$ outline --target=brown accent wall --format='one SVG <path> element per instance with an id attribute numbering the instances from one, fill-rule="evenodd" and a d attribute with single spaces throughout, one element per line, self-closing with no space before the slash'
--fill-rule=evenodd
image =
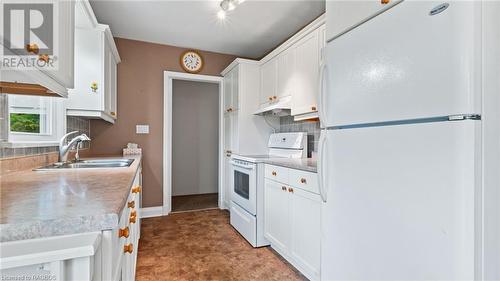
<path id="1" fill-rule="evenodd" d="M 122 153 L 122 149 L 129 142 L 138 143 L 143 149 L 143 207 L 162 206 L 162 160 L 163 150 L 162 146 L 163 126 L 163 71 L 173 71 L 184 72 L 179 63 L 179 56 L 187 49 L 164 45 L 119 38 L 114 38 L 122 61 L 118 66 L 118 99 L 117 120 L 114 125 L 98 120 L 92 120 L 90 127 L 92 141 L 91 148 L 86 155 L 117 155 Z M 199 74 L 220 76 L 220 72 L 234 60 L 235 56 L 210 52 L 200 51 L 206 65 Z M 150 124 L 150 133 L 146 135 L 139 135 L 134 132 L 136 124 Z"/>

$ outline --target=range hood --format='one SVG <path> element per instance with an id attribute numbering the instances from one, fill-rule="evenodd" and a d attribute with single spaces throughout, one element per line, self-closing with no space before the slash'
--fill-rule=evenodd
<path id="1" fill-rule="evenodd" d="M 267 115 L 282 116 L 286 116 L 290 115 L 291 109 L 291 96 L 287 96 L 278 100 L 277 102 L 273 103 L 268 106 L 261 108 L 255 112 L 254 111 L 254 115 Z"/>

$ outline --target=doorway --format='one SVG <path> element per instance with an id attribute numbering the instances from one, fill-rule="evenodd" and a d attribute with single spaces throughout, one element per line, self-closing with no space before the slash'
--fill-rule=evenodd
<path id="1" fill-rule="evenodd" d="M 220 191 L 221 187 L 220 176 L 221 172 L 220 141 L 223 129 L 221 125 L 222 115 L 220 107 L 222 100 L 222 78 L 218 77 L 174 72 L 165 72 L 164 151 L 164 193 L 163 214 L 224 207 L 220 205 L 223 195 Z"/>

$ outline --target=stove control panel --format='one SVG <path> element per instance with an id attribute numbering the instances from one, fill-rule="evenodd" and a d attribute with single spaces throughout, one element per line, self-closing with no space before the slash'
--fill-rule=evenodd
<path id="1" fill-rule="evenodd" d="M 293 133 L 279 133 L 271 134 L 268 144 L 268 148 L 275 148 L 296 149 L 303 149 L 307 140 L 307 133 L 303 132 L 295 132 Z"/>

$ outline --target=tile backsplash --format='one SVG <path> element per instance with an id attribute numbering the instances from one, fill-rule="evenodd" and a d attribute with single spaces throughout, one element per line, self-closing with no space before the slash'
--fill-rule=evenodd
<path id="1" fill-rule="evenodd" d="M 0 159 L 13 158 L 36 155 L 45 154 L 58 151 L 58 146 L 48 146 L 44 147 L 22 147 L 16 148 L 0 147 Z M 80 133 L 84 133 L 90 136 L 90 121 L 86 119 L 78 117 L 67 116 L 67 132 L 76 131 Z M 8 118 L 7 113 L 8 111 L 2 107 L 0 113 L 0 140 L 6 140 L 7 136 L 7 132 L 8 124 L 7 122 Z M 3 106 L 5 103 L 5 95 L 0 95 L 0 106 Z M 83 149 L 90 148 L 90 143 L 85 141 L 83 144 Z"/>
<path id="2" fill-rule="evenodd" d="M 293 116 L 285 116 L 280 118 L 280 123 L 279 132 L 307 132 L 308 136 L 308 157 L 312 157 L 311 156 L 312 151 L 317 152 L 320 133 L 320 125 L 319 121 L 315 120 L 294 121 Z"/>

